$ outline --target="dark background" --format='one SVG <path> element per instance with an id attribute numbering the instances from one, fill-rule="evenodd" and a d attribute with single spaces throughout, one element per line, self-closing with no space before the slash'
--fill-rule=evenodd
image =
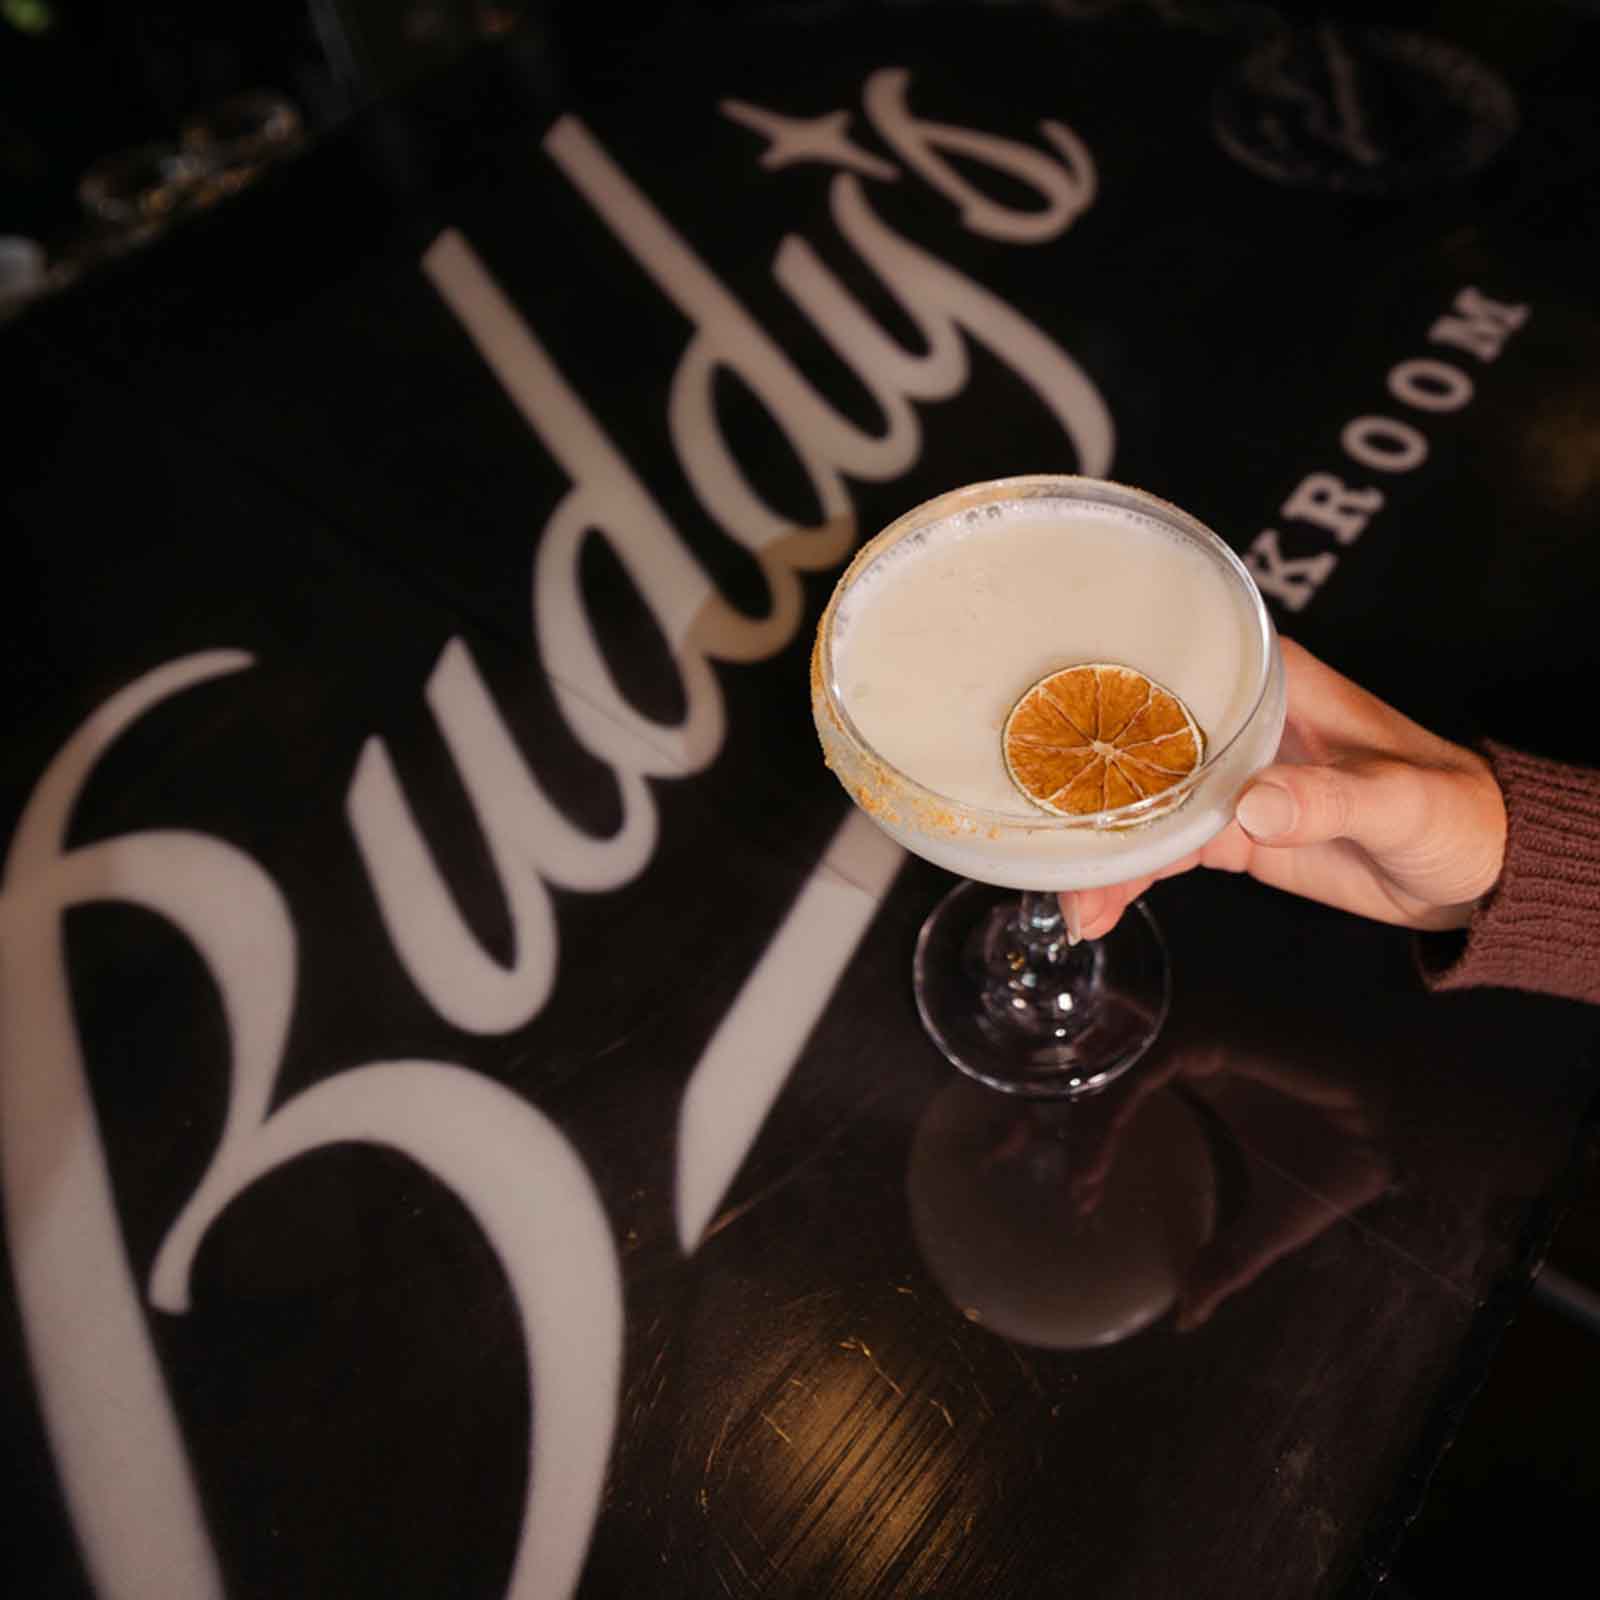
<path id="1" fill-rule="evenodd" d="M 23 234 L 65 251 L 83 225 L 74 191 L 83 171 L 102 155 L 149 140 L 171 140 L 185 117 L 242 89 L 275 88 L 298 104 L 314 140 L 408 92 L 424 96 L 430 76 L 455 70 L 475 52 L 516 47 L 530 7 L 446 0 L 414 5 L 365 0 L 227 8 L 206 4 L 16 3 L 0 6 L 0 234 Z M 1445 1593 L 1470 1580 L 1523 1585 L 1568 1569 L 1593 1570 L 1595 1510 L 1600 1507 L 1600 1341 L 1547 1303 L 1536 1301 L 1522 1310 L 1400 1553 L 1396 1576 L 1419 1597 Z M 1511 67 L 1519 60 L 1522 8 L 1500 4 L 1307 4 L 1284 0 L 1273 9 L 1291 17 L 1338 16 L 1428 27 L 1471 41 L 1486 60 Z M 1593 723 L 1574 728 L 1511 663 L 1476 670 L 1464 721 L 1528 729 L 1551 752 L 1594 759 Z M 1550 1260 L 1574 1276 L 1600 1284 L 1600 1205 L 1591 1153 Z M 836 17 L 849 6 L 822 4 L 663 6 L 657 27 L 693 26 L 729 11 Z M 1586 61 L 1541 63 L 1543 88 L 1593 115 L 1595 88 Z M 605 5 L 537 9 L 565 11 L 564 36 L 616 26 Z M 93 330 L 93 307 L 74 303 L 52 308 L 52 337 Z M 1348 668 L 1389 656 L 1392 639 L 1358 639 Z M 1595 648 L 1592 636 L 1576 636 L 1569 659 L 1542 665 L 1570 676 Z M 1595 5 L 1570 0 L 1540 12 L 1593 15 Z M 1137 26 L 1162 8 L 1135 4 L 1121 8 Z M 1476 650 L 1475 641 L 1431 641 L 1440 652 Z M 865 8 L 910 17 L 922 7 L 905 4 Z M 390 150 L 401 171 L 416 151 L 402 143 Z M 1326 627 L 1337 628 L 1336 593 L 1330 590 Z M 1263 486 L 1262 506 L 1288 486 Z M 293 206 L 293 195 L 261 202 Z"/>
<path id="2" fill-rule="evenodd" d="M 560 17 L 563 30 L 638 31 L 638 18 L 604 3 L 529 4 L 529 0 L 257 0 L 235 7 L 185 0 L 129 5 L 113 0 L 7 0 L 0 7 L 0 232 L 48 238 L 74 225 L 76 181 L 94 160 L 112 151 L 174 136 L 184 118 L 235 93 L 272 88 L 294 100 L 311 129 L 324 132 L 366 105 L 450 64 L 474 46 L 515 32 L 529 17 Z M 1293 20 L 1337 17 L 1396 26 L 1444 24 L 1459 37 L 1468 28 L 1514 44 L 1520 7 L 1487 0 L 1277 0 L 1269 7 L 1232 0 L 1068 0 L 1063 9 L 1085 15 L 1122 13 L 1131 18 L 1212 13 L 1212 26 L 1227 26 L 1230 15 L 1269 10 Z M 662 28 L 727 16 L 833 17 L 853 9 L 849 0 L 673 0 L 648 9 Z M 910 18 L 924 8 L 922 0 L 890 0 L 875 8 Z M 1556 0 L 1574 14 L 1594 13 L 1596 0 Z M 997 10 L 1008 0 L 987 0 Z"/>

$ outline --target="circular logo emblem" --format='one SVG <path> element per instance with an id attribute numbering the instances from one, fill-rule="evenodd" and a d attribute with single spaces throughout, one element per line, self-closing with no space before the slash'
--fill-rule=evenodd
<path id="1" fill-rule="evenodd" d="M 1468 176 L 1491 160 L 1517 131 L 1517 105 L 1511 90 L 1495 73 L 1461 47 L 1423 35 L 1379 27 L 1345 28 L 1330 24 L 1284 31 L 1257 45 L 1224 79 L 1213 98 L 1213 127 L 1222 149 L 1253 172 L 1284 185 L 1357 193 L 1380 193 Z"/>

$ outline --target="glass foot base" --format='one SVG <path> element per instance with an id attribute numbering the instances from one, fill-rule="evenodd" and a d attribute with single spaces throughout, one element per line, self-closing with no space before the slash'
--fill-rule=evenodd
<path id="1" fill-rule="evenodd" d="M 925 1027 L 944 1055 L 963 1072 L 996 1090 L 1035 1097 L 1070 1098 L 1095 1093 L 1133 1065 L 1155 1040 L 1169 1008 L 1170 984 L 1166 952 L 1154 919 L 1141 902 L 1134 903 L 1108 937 L 1069 948 L 1053 896 L 1028 895 L 967 881 L 946 896 L 924 922 L 917 944 L 914 972 L 915 997 Z"/>

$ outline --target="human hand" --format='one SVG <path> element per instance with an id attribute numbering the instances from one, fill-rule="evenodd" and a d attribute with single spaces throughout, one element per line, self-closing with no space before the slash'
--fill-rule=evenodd
<path id="1" fill-rule="evenodd" d="M 1087 939 L 1107 935 L 1128 905 L 1155 881 L 1201 866 L 1249 874 L 1262 882 L 1363 916 L 1416 929 L 1438 930 L 1465 926 L 1480 899 L 1498 880 L 1505 856 L 1506 817 L 1503 799 L 1488 763 L 1478 754 L 1434 735 L 1329 667 L 1292 640 L 1282 640 L 1288 709 L 1282 760 L 1255 776 L 1237 803 L 1234 822 L 1205 846 L 1153 875 L 1103 888 L 1061 894 L 1067 924 Z"/>

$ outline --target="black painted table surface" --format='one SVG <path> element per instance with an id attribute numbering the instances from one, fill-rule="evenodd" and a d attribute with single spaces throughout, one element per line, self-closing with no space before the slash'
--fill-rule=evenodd
<path id="1" fill-rule="evenodd" d="M 1522 994 L 1425 995 L 1406 936 L 1215 876 L 1172 881 L 1150 897 L 1171 945 L 1177 998 L 1157 1053 L 1116 1091 L 1067 1120 L 968 1087 L 921 1034 L 908 983 L 915 929 L 948 882 L 857 819 L 819 760 L 806 706 L 809 630 L 848 551 L 902 509 L 958 482 L 1039 469 L 1111 474 L 1178 500 L 1247 553 L 1282 627 L 1440 731 L 1595 759 L 1594 720 L 1562 713 L 1565 691 L 1595 679 L 1600 474 L 1594 19 L 1579 8 L 1430 7 L 1389 28 L 1276 23 L 1267 7 L 759 7 L 621 40 L 599 23 L 550 19 L 341 132 L 249 194 L 4 329 L 8 406 L 0 1105 L 9 1283 L 2 1352 L 8 1593 L 57 1596 L 1339 1595 L 1373 1586 L 1539 1257 L 1597 1086 L 1590 1012 Z"/>

